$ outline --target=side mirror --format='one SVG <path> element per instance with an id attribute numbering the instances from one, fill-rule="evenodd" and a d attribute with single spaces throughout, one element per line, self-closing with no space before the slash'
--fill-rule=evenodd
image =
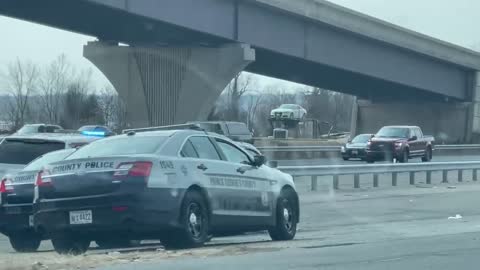
<path id="1" fill-rule="evenodd" d="M 375 137 L 375 134 L 373 134 L 372 133 L 371 138 Z"/>
<path id="2" fill-rule="evenodd" d="M 407 141 L 414 141 L 418 139 L 417 136 L 413 136 Z"/>
<path id="3" fill-rule="evenodd" d="M 262 155 L 258 155 L 254 157 L 253 165 L 257 167 L 259 167 L 265 164 L 266 162 L 266 157 Z"/>
<path id="4" fill-rule="evenodd" d="M 272 168 L 277 168 L 278 166 L 278 161 L 268 161 L 267 163 L 267 167 L 268 166 Z"/>

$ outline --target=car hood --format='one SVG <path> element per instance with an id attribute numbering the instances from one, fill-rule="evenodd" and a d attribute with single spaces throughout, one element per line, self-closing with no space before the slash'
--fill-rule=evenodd
<path id="1" fill-rule="evenodd" d="M 406 141 L 406 139 L 402 138 L 387 138 L 379 137 L 375 137 L 370 140 L 373 142 L 393 142 L 402 141 Z"/>

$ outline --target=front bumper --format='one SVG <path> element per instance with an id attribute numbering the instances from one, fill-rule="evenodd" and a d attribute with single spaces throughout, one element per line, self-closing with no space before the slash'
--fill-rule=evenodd
<path id="1" fill-rule="evenodd" d="M 341 153 L 343 158 L 365 158 L 366 156 L 366 150 L 364 149 L 360 149 L 348 148 L 343 152 Z"/>
<path id="2" fill-rule="evenodd" d="M 401 156 L 401 152 L 399 151 L 393 150 L 395 151 L 375 151 L 367 150 L 366 153 L 366 159 L 374 161 L 389 160 L 398 159 L 399 156 Z"/>
<path id="3" fill-rule="evenodd" d="M 160 232 L 162 230 L 178 226 L 181 197 L 179 192 L 175 198 L 168 188 L 161 191 L 155 191 L 155 194 L 97 196 L 93 197 L 70 198 L 53 200 L 44 200 L 39 202 L 34 205 L 34 226 L 36 230 L 47 236 L 58 232 L 69 231 L 88 234 L 88 235 L 100 237 L 106 234 L 117 233 L 127 233 L 133 235 L 147 235 Z M 70 211 L 90 210 L 92 213 L 92 218 L 91 223 L 85 224 L 71 224 L 70 217 Z"/>

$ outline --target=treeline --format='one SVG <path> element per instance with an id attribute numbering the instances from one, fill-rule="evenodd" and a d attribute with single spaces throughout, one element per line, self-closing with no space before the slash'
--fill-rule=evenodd
<path id="1" fill-rule="evenodd" d="M 211 120 L 218 120 L 239 121 L 247 123 L 250 129 L 254 131 L 256 136 L 269 136 L 271 132 L 271 127 L 268 119 L 272 110 L 283 104 L 299 104 L 307 110 L 307 118 L 314 119 L 319 122 L 321 131 L 326 133 L 330 130 L 334 132 L 350 131 L 351 117 L 354 100 L 353 96 L 348 95 L 319 88 L 305 87 L 294 89 L 284 89 L 279 85 L 274 85 L 259 87 L 258 83 L 253 75 L 245 73 L 241 73 L 228 86 L 217 101 L 214 109 L 208 118 Z"/>
<path id="2" fill-rule="evenodd" d="M 0 71 L 0 107 L 0 116 L 2 127 L 7 126 L 10 131 L 15 131 L 27 123 L 36 123 L 59 124 L 68 129 L 75 129 L 83 125 L 92 124 L 99 124 L 106 125 L 117 131 L 127 128 L 126 117 L 126 107 L 113 88 L 109 86 L 100 89 L 91 81 L 91 71 L 87 70 L 77 71 L 68 61 L 64 55 L 60 55 L 48 65 L 40 67 L 32 62 L 17 60 L 9 64 L 4 71 Z M 351 113 L 354 97 L 318 88 L 304 87 L 296 89 L 284 89 L 282 84 L 261 86 L 257 76 L 247 73 L 240 73 L 226 88 L 217 101 L 209 117 L 210 120 L 244 121 L 257 136 L 266 136 L 271 135 L 271 128 L 268 120 L 271 110 L 283 104 L 292 103 L 299 104 L 307 110 L 309 118 L 318 120 L 325 127 L 322 131 L 346 131 L 350 130 Z"/>
<path id="3" fill-rule="evenodd" d="M 1 118 L 11 131 L 15 131 L 27 123 L 40 123 L 59 124 L 68 129 L 74 129 L 87 124 L 104 124 L 116 129 L 122 129 L 125 125 L 125 106 L 110 86 L 98 90 L 91 81 L 91 71 L 76 71 L 63 54 L 43 68 L 29 61 L 22 61 L 18 59 L 7 66 L 6 71 L 1 73 L 0 88 L 5 94 L 0 100 L 1 105 L 3 109 L 0 113 Z"/>

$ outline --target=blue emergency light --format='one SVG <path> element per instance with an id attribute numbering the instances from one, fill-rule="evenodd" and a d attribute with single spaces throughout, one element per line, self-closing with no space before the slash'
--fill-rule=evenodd
<path id="1" fill-rule="evenodd" d="M 83 131 L 80 133 L 87 136 L 104 137 L 106 136 L 106 133 L 103 131 Z"/>

